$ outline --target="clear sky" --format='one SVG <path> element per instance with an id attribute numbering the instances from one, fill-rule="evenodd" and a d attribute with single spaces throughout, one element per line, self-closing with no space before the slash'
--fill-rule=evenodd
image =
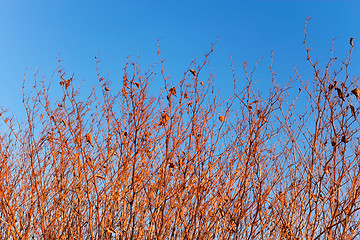
<path id="1" fill-rule="evenodd" d="M 144 70 L 157 61 L 157 42 L 159 38 L 163 58 L 167 60 L 165 67 L 172 82 L 176 83 L 189 66 L 190 62 L 197 56 L 201 61 L 213 42 L 219 37 L 219 41 L 211 58 L 212 71 L 215 75 L 215 85 L 225 96 L 231 93 L 232 85 L 230 59 L 231 53 L 241 82 L 243 61 L 248 61 L 251 67 L 262 58 L 256 77 L 263 83 L 259 87 L 267 86 L 271 81 L 269 70 L 271 51 L 274 50 L 274 70 L 277 74 L 277 81 L 283 85 L 294 73 L 294 66 L 305 72 L 310 70 L 305 61 L 306 54 L 302 44 L 304 37 L 302 29 L 308 16 L 312 18 L 308 26 L 309 44 L 315 57 L 320 60 L 328 60 L 332 39 L 336 38 L 335 52 L 342 60 L 350 49 L 349 38 L 354 36 L 356 48 L 353 53 L 353 64 L 354 74 L 358 74 L 355 69 L 360 69 L 359 53 L 360 43 L 360 2 L 356 1 L 245 1 L 205 0 L 183 1 L 132 1 L 54 0 L 40 1 L 0 0 L 0 106 L 18 115 L 23 111 L 21 99 L 22 95 L 21 88 L 26 68 L 28 87 L 32 84 L 34 73 L 38 70 L 38 79 L 44 78 L 49 79 L 57 66 L 57 56 L 64 60 L 63 65 L 68 74 L 75 73 L 76 81 L 85 80 L 84 88 L 93 86 L 97 82 L 94 57 L 100 54 L 101 73 L 105 76 L 110 72 L 111 88 L 119 89 L 125 61 L 130 51 L 134 59 L 138 56 Z M 56 75 L 54 83 L 59 82 Z M 159 89 L 163 82 L 159 81 Z"/>

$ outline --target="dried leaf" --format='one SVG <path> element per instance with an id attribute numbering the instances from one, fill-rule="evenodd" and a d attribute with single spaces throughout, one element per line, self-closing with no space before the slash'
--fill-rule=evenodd
<path id="1" fill-rule="evenodd" d="M 169 93 L 172 95 L 176 96 L 176 91 L 175 87 L 173 87 L 169 89 Z"/>
<path id="2" fill-rule="evenodd" d="M 353 44 L 354 38 L 351 37 L 349 42 L 352 47 L 354 47 L 354 42 Z"/>
<path id="3" fill-rule="evenodd" d="M 106 228 L 106 230 L 109 234 L 110 233 L 116 234 L 116 232 L 113 228 L 109 227 L 110 228 Z"/>
<path id="4" fill-rule="evenodd" d="M 338 88 L 336 88 L 338 95 L 339 98 L 343 101 L 345 101 L 345 97 L 343 92 Z"/>
<path id="5" fill-rule="evenodd" d="M 90 132 L 89 134 L 86 134 L 86 139 L 88 143 L 90 143 L 91 146 L 94 147 L 92 141 Z"/>
<path id="6" fill-rule="evenodd" d="M 166 124 L 170 118 L 170 116 L 169 115 L 164 113 L 163 115 L 162 113 L 161 121 L 161 125 L 164 124 Z"/>
<path id="7" fill-rule="evenodd" d="M 174 163 L 170 162 L 169 163 L 169 167 L 171 168 L 175 168 L 176 167 Z"/>
<path id="8" fill-rule="evenodd" d="M 190 72 L 194 75 L 192 76 L 197 76 L 197 74 L 195 70 L 194 69 L 190 69 Z"/>
<path id="9" fill-rule="evenodd" d="M 350 105 L 351 112 L 354 118 L 356 119 L 356 114 L 354 106 Z"/>
<path id="10" fill-rule="evenodd" d="M 360 90 L 357 88 L 354 89 L 350 92 L 352 93 L 356 96 L 357 100 L 360 96 Z"/>
<path id="11" fill-rule="evenodd" d="M 222 123 L 225 119 L 225 117 L 224 116 L 220 116 L 219 119 Z"/>

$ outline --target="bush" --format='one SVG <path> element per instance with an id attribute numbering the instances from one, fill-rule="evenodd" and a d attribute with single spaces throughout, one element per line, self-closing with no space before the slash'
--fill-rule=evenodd
<path id="1" fill-rule="evenodd" d="M 78 96 L 82 85 L 75 87 L 76 79 L 67 77 L 59 62 L 58 74 L 60 85 L 52 86 L 44 80 L 36 83 L 28 97 L 23 97 L 28 121 L 19 124 L 3 111 L 0 116 L 8 130 L 2 132 L 0 138 L 0 236 L 5 239 L 229 239 L 348 239 L 359 237 L 359 148 L 357 135 L 359 130 L 357 78 L 351 78 L 348 71 L 353 47 L 339 68 L 333 67 L 336 59 L 331 56 L 322 73 L 312 59 L 306 41 L 306 33 L 304 27 L 307 59 L 314 74 L 310 85 L 299 74 L 284 87 L 275 84 L 275 74 L 271 67 L 273 87 L 265 98 L 254 88 L 253 71 L 244 64 L 246 79 L 244 86 L 239 87 L 234 70 L 234 95 L 224 101 L 213 92 L 212 75 L 205 81 L 203 70 L 213 49 L 199 66 L 194 60 L 177 85 L 170 85 L 165 73 L 160 53 L 161 75 L 164 81 L 162 92 L 157 98 L 149 96 L 149 88 L 155 71 L 142 72 L 138 64 L 127 61 L 124 72 L 122 89 L 118 92 L 110 89 L 109 82 L 98 73 L 99 84 L 85 101 Z M 54 101 L 49 93 L 50 87 L 62 88 L 62 97 Z M 293 96 L 294 84 L 300 87 Z"/>

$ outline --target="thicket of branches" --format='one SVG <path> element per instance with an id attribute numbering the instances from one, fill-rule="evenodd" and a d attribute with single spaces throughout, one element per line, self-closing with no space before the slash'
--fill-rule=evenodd
<path id="1" fill-rule="evenodd" d="M 2 110 L 1 114 L 2 124 L 0 137 L 0 236 L 4 239 L 353 239 L 359 237 L 359 215 L 360 177 L 358 105 L 359 93 L 357 89 L 358 79 L 348 74 L 353 46 L 338 68 L 333 64 L 341 60 L 331 56 L 321 72 L 318 62 L 313 62 L 306 40 L 305 28 L 304 44 L 313 79 L 306 82 L 296 70 L 296 77 L 284 87 L 276 86 L 276 75 L 271 68 L 273 87 L 264 98 L 254 86 L 253 71 L 244 63 L 245 78 L 238 83 L 234 68 L 234 95 L 225 100 L 214 93 L 213 75 L 207 76 L 203 70 L 213 49 L 206 56 L 201 64 L 194 60 L 179 82 L 172 86 L 163 67 L 164 62 L 159 51 L 160 76 L 164 79 L 162 94 L 154 97 L 148 94 L 150 83 L 156 77 L 153 70 L 141 71 L 139 64 L 128 59 L 124 71 L 122 89 L 118 92 L 110 88 L 109 81 L 98 72 L 98 86 L 86 100 L 78 97 L 81 86 L 77 80 L 68 76 L 59 64 L 57 85 L 45 80 L 38 81 L 28 96 L 24 93 L 24 104 L 28 120 L 21 124 Z M 56 100 L 48 94 L 50 88 L 62 88 L 62 97 Z M 288 93 L 296 86 L 300 86 L 296 96 Z"/>

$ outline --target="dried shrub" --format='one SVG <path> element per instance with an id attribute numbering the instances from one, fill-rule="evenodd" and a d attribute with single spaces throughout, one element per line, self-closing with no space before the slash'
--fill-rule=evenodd
<path id="1" fill-rule="evenodd" d="M 27 121 L 21 124 L 2 110 L 1 117 L 3 124 L 0 141 L 0 237 L 6 239 L 250 239 L 353 239 L 359 236 L 359 187 L 358 100 L 357 79 L 348 76 L 353 47 L 339 68 L 333 67 L 336 60 L 332 55 L 322 72 L 312 60 L 306 40 L 307 35 L 304 27 L 307 58 L 314 74 L 311 83 L 304 81 L 299 73 L 283 88 L 275 84 L 276 77 L 271 65 L 273 86 L 265 97 L 254 86 L 253 74 L 256 69 L 251 70 L 244 64 L 245 79 L 238 83 L 234 67 L 234 95 L 224 101 L 213 92 L 213 76 L 206 77 L 204 71 L 213 47 L 200 65 L 194 60 L 177 84 L 169 83 L 160 53 L 161 75 L 164 81 L 163 92 L 157 97 L 149 96 L 149 88 L 154 76 L 154 71 L 142 72 L 138 63 L 131 63 L 129 57 L 124 71 L 122 88 L 117 92 L 98 72 L 99 84 L 85 101 L 79 97 L 80 86 L 74 77 L 68 78 L 59 64 L 58 74 L 60 85 L 52 85 L 45 80 L 36 83 L 28 97 L 24 96 Z M 50 87 L 62 89 L 62 97 L 54 100 L 49 94 Z M 293 96 L 295 86 L 301 86 Z"/>

